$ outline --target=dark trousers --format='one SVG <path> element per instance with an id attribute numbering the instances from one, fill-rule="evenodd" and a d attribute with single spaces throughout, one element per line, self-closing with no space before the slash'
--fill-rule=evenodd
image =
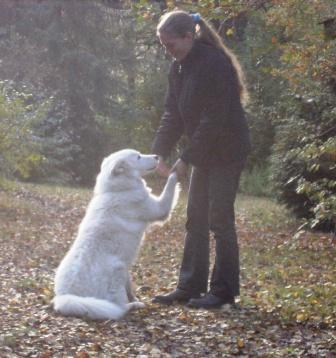
<path id="1" fill-rule="evenodd" d="M 193 168 L 191 177 L 188 200 L 185 244 L 179 279 L 178 288 L 191 292 L 198 293 L 207 292 L 209 271 L 209 231 L 213 232 L 216 245 L 215 249 L 216 255 L 210 282 L 210 293 L 220 297 L 235 296 L 239 295 L 239 251 L 235 226 L 234 204 L 241 172 L 244 166 L 243 161 L 224 166 L 211 168 Z"/>

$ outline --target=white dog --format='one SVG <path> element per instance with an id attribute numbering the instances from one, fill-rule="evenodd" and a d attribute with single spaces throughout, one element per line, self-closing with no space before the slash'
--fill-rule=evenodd
<path id="1" fill-rule="evenodd" d="M 57 270 L 55 280 L 55 296 L 53 300 L 54 310 L 64 315 L 87 317 L 93 319 L 119 319 L 129 310 L 133 308 L 142 308 L 144 304 L 136 300 L 132 292 L 129 269 L 136 257 L 145 229 L 150 223 L 167 219 L 177 200 L 179 190 L 177 185 L 177 178 L 175 173 L 170 175 L 163 191 L 159 197 L 153 195 L 141 176 L 157 167 L 158 157 L 154 155 L 143 155 L 134 150 L 126 149 L 115 153 L 104 159 L 101 166 L 101 170 L 97 178 L 93 197 L 87 209 L 85 216 L 80 225 L 77 237 L 70 250 L 64 258 Z"/>

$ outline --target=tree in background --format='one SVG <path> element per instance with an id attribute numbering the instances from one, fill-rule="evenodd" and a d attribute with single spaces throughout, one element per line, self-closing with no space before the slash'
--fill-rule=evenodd
<path id="1" fill-rule="evenodd" d="M 12 78 L 16 87 L 28 86 L 37 102 L 49 99 L 50 108 L 44 121 L 36 129 L 36 133 L 42 140 L 42 149 L 47 159 L 39 175 L 85 184 L 90 183 L 98 169 L 102 157 L 112 151 L 129 144 L 131 140 L 129 128 L 135 115 L 134 103 L 136 64 L 134 22 L 129 10 L 111 8 L 99 1 L 55 1 L 2 2 L 0 6 L 6 20 L 3 30 L 6 35 L 0 43 L 3 48 L 1 78 Z"/>
<path id="2" fill-rule="evenodd" d="M 11 87 L 11 83 L 3 82 L 0 85 L 0 178 L 18 176 L 23 179 L 29 177 L 36 167 L 38 167 L 43 159 L 40 153 L 40 144 L 34 135 L 33 126 L 40 120 L 43 109 L 34 107 L 30 102 L 31 95 L 17 92 Z"/>
<path id="3" fill-rule="evenodd" d="M 250 171 L 264 167 L 277 190 L 278 198 L 291 208 L 297 216 L 306 218 L 310 226 L 329 230 L 335 228 L 336 205 L 335 160 L 336 147 L 335 142 L 336 129 L 335 106 L 336 69 L 335 64 L 336 12 L 333 1 L 262 0 L 258 1 L 217 1 L 202 0 L 198 1 L 166 1 L 165 4 L 170 10 L 179 5 L 188 10 L 197 11 L 212 21 L 225 41 L 237 54 L 245 69 L 248 80 L 251 100 L 248 110 L 254 150 L 249 159 L 248 167 Z M 143 14 L 150 16 L 151 1 L 141 1 Z"/>
<path id="4" fill-rule="evenodd" d="M 196 12 L 210 20 L 228 45 L 236 52 L 246 72 L 251 100 L 247 109 L 254 150 L 250 157 L 243 187 L 254 177 L 259 182 L 260 194 L 278 193 L 278 197 L 299 216 L 308 218 L 315 227 L 333 228 L 335 224 L 335 91 L 336 85 L 335 62 L 335 9 L 333 0 L 302 1 L 290 0 L 251 0 L 147 1 L 116 1 L 112 0 L 82 1 L 77 0 L 15 1 L 3 0 L 0 4 L 0 38 L 1 58 L 0 79 L 12 79 L 14 88 L 19 92 L 25 86 L 37 108 L 48 100 L 48 111 L 44 118 L 33 127 L 35 137 L 39 138 L 42 153 L 46 159 L 40 169 L 29 172 L 32 179 L 62 180 L 67 182 L 90 183 L 96 173 L 102 157 L 112 151 L 125 147 L 134 147 L 144 151 L 148 151 L 162 112 L 169 63 L 161 51 L 155 35 L 155 28 L 160 16 L 165 9 L 171 10 L 177 6 Z"/>
<path id="5" fill-rule="evenodd" d="M 335 65 L 336 51 L 335 44 L 336 32 L 328 37 L 325 36 L 324 20 L 331 17 L 336 18 L 336 11 L 334 1 L 319 1 L 311 2 L 283 1 L 280 6 L 275 6 L 269 11 L 267 21 L 282 30 L 282 36 L 273 39 L 281 51 L 281 67 L 272 69 L 274 75 L 287 81 L 289 90 L 280 97 L 278 107 L 282 108 L 281 115 L 276 124 L 277 139 L 274 146 L 273 170 L 275 182 L 279 193 L 279 198 L 291 208 L 297 216 L 309 219 L 306 223 L 315 228 L 330 230 L 335 230 L 336 222 L 336 94 L 336 69 Z"/>

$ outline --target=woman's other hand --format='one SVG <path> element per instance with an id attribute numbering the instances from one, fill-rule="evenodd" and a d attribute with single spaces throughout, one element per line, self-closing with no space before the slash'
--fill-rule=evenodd
<path id="1" fill-rule="evenodd" d="M 156 169 L 157 173 L 162 176 L 164 177 L 168 177 L 170 173 L 170 169 L 168 165 L 166 163 L 162 157 L 159 157 L 159 161 L 157 166 Z"/>
<path id="2" fill-rule="evenodd" d="M 185 180 L 187 178 L 188 170 L 188 166 L 182 159 L 178 159 L 171 169 L 171 172 L 176 172 L 178 177 L 178 179 L 180 182 Z"/>

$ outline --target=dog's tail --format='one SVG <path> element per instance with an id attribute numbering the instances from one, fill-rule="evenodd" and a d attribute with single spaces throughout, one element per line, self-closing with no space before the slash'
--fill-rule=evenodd
<path id="1" fill-rule="evenodd" d="M 65 316 L 86 317 L 95 320 L 118 320 L 124 316 L 126 312 L 133 308 L 140 308 L 144 305 L 140 302 L 135 302 L 129 303 L 124 306 L 120 306 L 114 303 L 110 302 L 106 300 L 89 297 L 84 297 L 68 294 L 57 296 L 53 299 L 53 303 L 55 311 L 60 313 Z"/>

